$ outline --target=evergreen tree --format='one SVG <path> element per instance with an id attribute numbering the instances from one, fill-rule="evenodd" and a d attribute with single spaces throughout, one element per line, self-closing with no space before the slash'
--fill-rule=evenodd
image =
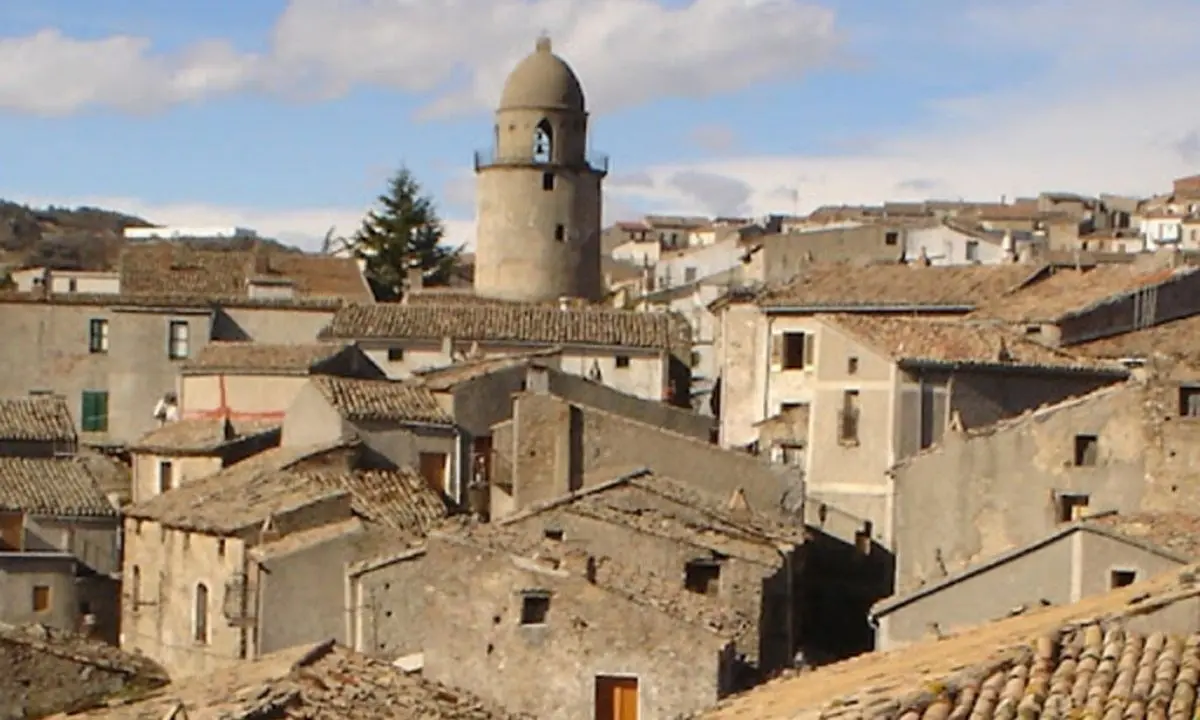
<path id="1" fill-rule="evenodd" d="M 453 248 L 442 243 L 444 228 L 437 214 L 432 198 L 424 194 L 420 185 L 409 171 L 402 167 L 389 181 L 387 191 L 377 198 L 377 207 L 369 213 L 350 241 L 350 246 L 357 257 L 365 260 L 367 277 L 375 284 L 382 299 L 396 299 L 406 291 L 408 269 L 414 268 L 422 269 L 424 282 L 431 285 L 446 284 L 457 266 L 463 247 Z"/>

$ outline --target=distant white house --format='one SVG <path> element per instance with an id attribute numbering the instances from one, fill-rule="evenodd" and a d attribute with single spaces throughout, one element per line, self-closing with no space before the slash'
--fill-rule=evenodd
<path id="1" fill-rule="evenodd" d="M 159 226 L 157 227 L 128 227 L 124 229 L 124 238 L 131 240 L 186 238 L 220 239 L 225 238 L 250 238 L 259 236 L 255 230 L 247 228 L 232 226 L 221 227 L 211 226 L 206 227 L 198 226 Z"/>

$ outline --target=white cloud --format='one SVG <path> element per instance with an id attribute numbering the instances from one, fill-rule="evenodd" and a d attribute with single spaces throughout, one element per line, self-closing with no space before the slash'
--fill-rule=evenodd
<path id="1" fill-rule="evenodd" d="M 1200 87 L 1191 81 L 1192 47 L 1188 29 L 1200 26 L 1200 4 L 1192 0 L 1155 0 L 1131 3 L 1120 0 L 1011 0 L 1000 5 L 988 2 L 971 2 L 958 36 L 971 39 L 962 52 L 978 52 L 981 47 L 1044 59 L 1044 69 L 1033 81 L 1017 82 L 993 93 L 942 99 L 932 105 L 933 118 L 918 130 L 875 139 L 858 153 L 829 156 L 785 156 L 724 158 L 642 169 L 654 182 L 620 188 L 622 195 L 678 212 L 716 213 L 727 199 L 686 192 L 676 181 L 682 172 L 724 177 L 750 186 L 745 204 L 753 213 L 792 212 L 795 194 L 800 212 L 820 205 L 934 197 L 988 199 L 1029 195 L 1045 190 L 1147 194 L 1169 190 L 1171 179 L 1200 171 Z"/>
<path id="2" fill-rule="evenodd" d="M 275 91 L 301 100 L 336 97 L 359 85 L 373 85 L 430 96 L 426 115 L 478 110 L 494 105 L 509 69 L 532 48 L 534 38 L 543 29 L 553 35 L 555 46 L 586 79 L 592 110 L 612 110 L 667 96 L 702 97 L 773 79 L 792 79 L 835 57 L 840 45 L 833 12 L 803 0 L 695 0 L 682 7 L 669 9 L 652 0 L 343 0 L 291 0 L 271 31 L 267 50 L 261 54 L 240 53 L 223 41 L 205 41 L 175 53 L 155 52 L 149 38 L 116 36 L 95 40 L 76 40 L 49 29 L 27 37 L 0 39 L 0 67 L 21 69 L 0 76 L 0 108 L 57 116 L 99 104 L 127 111 L 145 111 L 240 90 Z"/>
<path id="3" fill-rule="evenodd" d="M 703 124 L 694 128 L 689 135 L 689 140 L 700 149 L 713 153 L 724 153 L 734 148 L 737 143 L 737 135 L 730 126 L 721 124 Z"/>

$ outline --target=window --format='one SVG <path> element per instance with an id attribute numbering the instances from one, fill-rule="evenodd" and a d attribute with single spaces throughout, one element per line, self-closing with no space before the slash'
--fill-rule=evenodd
<path id="1" fill-rule="evenodd" d="M 542 592 L 526 592 L 523 597 L 520 620 L 521 625 L 525 626 L 546 624 L 550 603 L 550 597 L 548 593 Z"/>
<path id="2" fill-rule="evenodd" d="M 696 351 L 692 351 L 690 355 L 690 367 L 695 368 L 700 364 L 701 360 L 701 354 Z"/>
<path id="3" fill-rule="evenodd" d="M 74 278 L 70 278 L 68 281 L 68 292 L 74 293 L 78 291 L 78 281 Z"/>
<path id="4" fill-rule="evenodd" d="M 1037 336 L 1041 335 L 1042 330 L 1041 326 L 1037 325 L 1029 325 L 1025 327 L 1025 335 L 1030 337 Z"/>
<path id="5" fill-rule="evenodd" d="M 783 333 L 782 364 L 783 369 L 802 369 L 812 365 L 814 344 L 812 336 L 802 332 Z"/>
<path id="6" fill-rule="evenodd" d="M 94 318 L 89 321 L 89 353 L 106 353 L 109 348 L 109 324 L 107 319 L 98 318 Z"/>
<path id="7" fill-rule="evenodd" d="M 716 595 L 719 587 L 720 571 L 720 564 L 712 560 L 692 560 L 686 564 L 684 586 L 687 591 L 702 595 Z"/>
<path id="8" fill-rule="evenodd" d="M 843 394 L 843 406 L 839 412 L 838 425 L 838 438 L 840 443 L 855 444 L 859 442 L 859 392 L 855 390 L 846 390 Z"/>
<path id="9" fill-rule="evenodd" d="M 889 246 L 894 246 L 898 244 L 898 237 L 899 233 L 895 231 L 888 231 L 885 235 L 885 244 Z"/>
<path id="10" fill-rule="evenodd" d="M 1200 386 L 1181 386 L 1179 389 L 1179 416 L 1194 418 L 1200 417 Z"/>
<path id="11" fill-rule="evenodd" d="M 796 410 L 800 409 L 804 404 L 799 402 L 783 402 L 780 406 L 780 413 L 785 413 Z"/>
<path id="12" fill-rule="evenodd" d="M 563 530 L 559 528 L 548 528 L 544 530 L 544 537 L 549 540 L 556 541 L 561 541 L 564 539 L 565 535 Z"/>
<path id="13" fill-rule="evenodd" d="M 967 241 L 965 247 L 965 259 L 969 262 L 979 262 L 979 245 L 978 241 L 971 240 L 973 241 Z"/>
<path id="14" fill-rule="evenodd" d="M 697 269 L 694 267 L 686 267 L 684 273 L 684 283 L 692 283 L 696 281 L 697 277 Z"/>
<path id="15" fill-rule="evenodd" d="M 194 627 L 194 639 L 196 643 L 203 644 L 207 644 L 209 639 L 208 618 L 209 607 L 208 598 L 209 592 L 207 586 L 203 583 L 198 583 L 195 590 Z"/>
<path id="16" fill-rule="evenodd" d="M 554 235 L 556 241 L 562 242 L 566 240 L 565 226 L 561 224 L 557 224 L 555 228 Z"/>
<path id="17" fill-rule="evenodd" d="M 86 432 L 108 432 L 108 391 L 83 391 L 82 396 L 81 421 L 81 429 Z"/>
<path id="18" fill-rule="evenodd" d="M 851 356 L 847 360 L 847 374 L 852 375 L 856 375 L 858 371 L 859 363 L 859 358 Z"/>
<path id="19" fill-rule="evenodd" d="M 1059 522 L 1071 522 L 1079 519 L 1083 517 L 1089 504 L 1089 496 L 1085 494 L 1067 493 L 1061 493 L 1057 499 L 1057 513 Z"/>
<path id="20" fill-rule="evenodd" d="M 1137 573 L 1135 570 L 1123 569 L 1113 569 L 1110 573 L 1110 578 L 1109 583 L 1110 589 L 1115 589 L 1132 585 L 1137 580 Z"/>
<path id="21" fill-rule="evenodd" d="M 387 349 L 387 360 L 390 362 L 402 362 L 405 358 L 405 353 L 403 348 L 391 347 Z"/>
<path id="22" fill-rule="evenodd" d="M 32 611 L 39 613 L 48 611 L 50 608 L 50 587 L 45 585 L 35 585 L 32 589 L 32 598 L 31 596 Z"/>
<path id="23" fill-rule="evenodd" d="M 542 184 L 543 191 L 550 191 L 554 189 L 555 185 L 555 178 L 554 173 L 550 172 L 543 173 Z"/>
<path id="24" fill-rule="evenodd" d="M 140 567 L 136 565 L 132 566 L 130 582 L 130 603 L 132 611 L 137 612 L 141 603 L 141 582 Z"/>
<path id="25" fill-rule="evenodd" d="M 1074 441 L 1074 463 L 1075 467 L 1094 466 L 1098 463 L 1098 437 L 1094 435 L 1076 435 Z"/>
<path id="26" fill-rule="evenodd" d="M 159 462 L 158 467 L 158 479 L 159 493 L 164 493 L 173 488 L 173 462 L 165 460 Z"/>
<path id="27" fill-rule="evenodd" d="M 623 369 L 630 367 L 630 357 L 627 355 L 616 355 L 615 358 L 615 364 L 616 368 Z"/>
<path id="28" fill-rule="evenodd" d="M 226 552 L 226 542 L 224 538 L 220 538 L 217 542 L 217 547 L 218 555 L 223 558 Z"/>
<path id="29" fill-rule="evenodd" d="M 534 133 L 534 140 L 532 152 L 534 162 L 539 163 L 546 163 L 550 162 L 553 156 L 553 130 L 548 120 L 543 119 L 536 127 Z"/>
<path id="30" fill-rule="evenodd" d="M 171 321 L 169 325 L 168 348 L 168 355 L 169 359 L 186 359 L 189 355 L 189 327 L 187 321 Z"/>

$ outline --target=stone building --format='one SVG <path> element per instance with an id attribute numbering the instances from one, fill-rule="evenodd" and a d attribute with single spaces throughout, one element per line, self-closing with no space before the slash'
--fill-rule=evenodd
<path id="1" fill-rule="evenodd" d="M 81 441 L 90 445 L 125 445 L 156 426 L 155 409 L 163 398 L 175 392 L 179 367 L 211 340 L 246 340 L 285 344 L 311 342 L 343 301 L 372 302 L 372 296 L 355 262 L 350 259 L 257 251 L 201 251 L 166 242 L 129 245 L 121 255 L 117 292 L 11 292 L 0 294 L 0 330 L 6 339 L 0 359 L 8 370 L 0 380 L 0 397 L 47 392 L 64 396 L 72 409 Z"/>
<path id="2" fill-rule="evenodd" d="M 1200 557 L 1200 516 L 1176 513 L 1124 515 L 1109 513 L 1064 525 L 1039 540 L 1018 547 L 885 600 L 872 607 L 872 624 L 876 629 L 876 650 L 885 651 L 921 640 L 931 633 L 948 633 L 1050 605 L 1069 604 L 1188 565 Z"/>
<path id="3" fill-rule="evenodd" d="M 714 599 L 638 572 L 633 557 L 627 563 L 590 561 L 584 552 L 571 552 L 571 543 L 538 538 L 530 542 L 486 525 L 462 533 L 430 533 L 426 561 L 439 568 L 426 603 L 428 622 L 441 630 L 426 637 L 423 677 L 478 694 L 508 709 L 538 717 L 681 718 L 711 705 L 736 688 L 735 639 L 752 620 Z"/>
<path id="4" fill-rule="evenodd" d="M 552 52 L 549 38 L 540 38 L 533 53 L 517 64 L 505 83 L 495 118 L 493 148 L 475 153 L 478 212 L 474 289 L 479 296 L 510 300 L 536 301 L 572 297 L 594 301 L 601 299 L 601 183 L 608 171 L 608 157 L 591 154 L 588 147 L 588 115 L 581 83 L 569 65 Z"/>
<path id="5" fill-rule="evenodd" d="M 217 473 L 127 508 L 125 524 L 125 577 L 122 647 L 154 657 L 176 677 L 198 674 L 318 638 L 346 638 L 347 631 L 344 565 L 361 560 L 360 548 L 379 534 L 396 543 L 415 538 L 446 515 L 446 506 L 412 469 L 358 470 L 361 448 L 351 445 L 274 448 Z"/>
<path id="6" fill-rule="evenodd" d="M 691 337 L 687 321 L 673 314 L 637 312 L 510 303 L 460 303 L 452 304 L 385 304 L 370 306 L 349 306 L 337 312 L 328 328 L 321 333 L 323 338 L 355 342 L 392 378 L 406 378 L 418 370 L 446 366 L 465 359 L 553 349 L 559 350 L 559 369 L 598 381 L 633 396 L 687 406 L 690 383 Z"/>

